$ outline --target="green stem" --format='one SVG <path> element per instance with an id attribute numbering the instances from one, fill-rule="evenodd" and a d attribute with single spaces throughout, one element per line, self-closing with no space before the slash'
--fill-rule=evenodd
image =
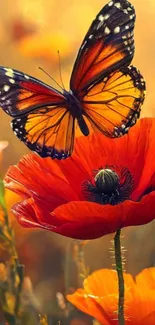
<path id="1" fill-rule="evenodd" d="M 118 308 L 118 323 L 119 325 L 123 325 L 125 324 L 124 313 L 124 285 L 123 270 L 122 261 L 121 246 L 121 242 L 120 238 L 121 230 L 118 230 L 114 238 L 115 259 L 116 265 L 116 269 L 118 277 L 118 287 L 119 291 Z"/>

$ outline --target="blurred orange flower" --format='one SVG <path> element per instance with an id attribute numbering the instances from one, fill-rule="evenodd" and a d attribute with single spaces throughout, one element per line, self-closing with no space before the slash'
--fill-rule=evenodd
<path id="1" fill-rule="evenodd" d="M 102 269 L 95 272 L 87 278 L 84 282 L 84 289 L 78 289 L 75 293 L 71 295 L 67 295 L 67 299 L 80 310 L 90 315 L 96 319 L 102 324 L 107 325 L 114 325 L 118 324 L 117 316 L 118 300 L 118 286 L 117 275 L 116 271 L 107 269 Z M 125 325 L 155 325 L 155 268 L 151 268 L 144 270 L 137 275 L 135 279 L 129 274 L 124 273 L 125 289 Z"/>
<path id="2" fill-rule="evenodd" d="M 45 59 L 49 60 L 53 63 L 51 64 L 58 63 L 58 49 L 61 55 L 62 52 L 62 55 L 63 59 L 67 59 L 72 55 L 75 44 L 68 36 L 62 33 L 56 33 L 52 34 L 50 33 L 45 35 L 37 34 L 26 37 L 24 39 L 20 41 L 19 48 L 22 54 L 27 56 L 34 57 L 41 57 Z"/>

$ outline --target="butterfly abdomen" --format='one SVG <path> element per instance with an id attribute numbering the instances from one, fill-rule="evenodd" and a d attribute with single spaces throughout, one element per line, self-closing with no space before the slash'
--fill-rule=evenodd
<path id="1" fill-rule="evenodd" d="M 87 125 L 82 115 L 81 114 L 81 118 L 78 119 L 78 124 L 82 133 L 84 134 L 82 135 L 88 136 L 89 134 L 89 130 Z"/>
<path id="2" fill-rule="evenodd" d="M 86 136 L 89 135 L 89 130 L 87 125 L 82 114 L 82 106 L 80 102 L 71 92 L 66 92 L 68 93 L 65 93 L 67 100 L 68 107 L 74 119 L 77 119 L 78 124 L 82 133 Z"/>

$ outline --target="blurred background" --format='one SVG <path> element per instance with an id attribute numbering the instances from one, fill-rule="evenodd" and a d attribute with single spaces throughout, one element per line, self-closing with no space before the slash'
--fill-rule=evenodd
<path id="1" fill-rule="evenodd" d="M 13 0 L 1 0 L 0 5 L 0 64 L 9 67 L 24 71 L 26 73 L 34 76 L 50 84 L 51 80 L 37 68 L 40 66 L 50 74 L 59 82 L 59 68 L 57 51 L 59 50 L 61 59 L 63 81 L 67 87 L 75 58 L 80 45 L 92 21 L 98 12 L 105 4 L 106 0 L 64 0 Z M 57 292 L 64 292 L 65 284 L 64 270 L 65 268 L 65 254 L 67 247 L 72 251 L 74 245 L 74 241 L 62 237 L 48 232 L 26 230 L 17 224 L 10 212 L 15 229 L 16 235 L 16 241 L 21 263 L 26 264 L 25 272 L 31 279 L 33 283 L 35 291 L 40 302 L 45 308 L 50 309 Z M 133 64 L 138 67 L 146 80 L 147 86 L 147 93 L 141 116 L 155 116 L 155 93 L 154 89 L 155 71 L 155 0 L 131 0 L 135 7 L 137 16 L 135 32 L 135 40 L 136 50 Z M 135 274 L 139 272 L 142 268 L 155 265 L 155 247 L 154 242 L 155 222 L 148 225 L 134 228 L 131 227 L 123 231 L 124 235 L 124 243 L 127 249 L 126 258 L 126 271 Z M 0 172 L 3 177 L 10 165 L 17 163 L 22 155 L 29 151 L 15 136 L 10 127 L 10 118 L 0 110 L 0 140 L 7 140 L 9 145 L 4 154 Z M 111 246 L 111 240 L 113 236 L 106 236 L 99 240 L 95 240 L 87 243 L 84 248 L 86 263 L 92 271 L 102 267 L 112 267 L 109 249 Z M 7 192 L 6 197 L 8 208 L 19 199 L 16 196 Z M 71 287 L 76 287 L 77 283 L 77 278 L 73 266 L 69 279 Z"/>

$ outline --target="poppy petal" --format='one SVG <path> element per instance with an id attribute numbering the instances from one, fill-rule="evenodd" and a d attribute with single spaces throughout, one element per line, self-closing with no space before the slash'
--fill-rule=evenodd
<path id="1" fill-rule="evenodd" d="M 140 202 L 129 201 L 125 201 L 121 204 L 113 206 L 111 205 L 101 205 L 96 203 L 88 202 L 71 202 L 67 204 L 62 205 L 53 211 L 52 215 L 56 218 L 63 221 L 63 225 L 58 230 L 59 233 L 71 237 L 79 239 L 92 239 L 100 237 L 110 233 L 112 233 L 123 227 L 135 225 L 139 225 L 148 223 L 155 218 L 155 192 L 153 192 L 148 195 L 144 196 Z"/>
<path id="2" fill-rule="evenodd" d="M 102 269 L 94 272 L 84 281 L 83 286 L 84 284 L 84 289 L 78 289 L 75 293 L 71 295 L 67 295 L 67 299 L 74 305 L 81 310 L 95 317 L 102 324 L 115 324 L 116 315 L 118 306 L 118 288 L 117 275 L 116 271 L 108 269 Z M 134 301 L 134 297 L 133 294 L 135 293 L 136 287 L 135 283 L 131 275 L 124 273 L 125 285 L 125 301 Z M 126 302 L 125 304 L 125 311 L 126 309 Z"/>
<path id="3" fill-rule="evenodd" d="M 9 169 L 5 178 L 6 187 L 10 189 L 24 197 L 35 196 L 42 198 L 43 201 L 49 202 L 50 206 L 50 209 L 55 208 L 61 204 L 67 202 L 71 200 L 75 200 L 79 199 L 77 195 L 74 191 L 63 173 L 56 162 L 49 159 L 43 159 L 36 155 L 32 154 L 23 157 L 19 162 L 18 166 L 11 166 Z"/>
<path id="4" fill-rule="evenodd" d="M 153 266 L 152 268 L 148 268 L 141 271 L 136 277 L 136 282 L 139 287 L 143 287 L 145 289 L 150 289 L 155 290 L 155 271 Z"/>
<path id="5" fill-rule="evenodd" d="M 74 305 L 79 309 L 85 313 L 90 314 L 88 315 L 92 316 L 96 315 L 96 319 L 102 324 L 107 325 L 111 325 L 109 318 L 102 308 L 99 303 L 97 303 L 96 299 L 91 297 L 86 296 L 85 291 L 82 289 L 78 289 L 75 293 L 71 295 L 67 295 L 67 300 Z"/>
<path id="6" fill-rule="evenodd" d="M 147 325 L 145 324 L 150 325 L 154 325 L 155 323 L 155 311 L 154 311 L 148 315 L 144 318 L 142 323 L 140 324 L 143 325 Z"/>
<path id="7" fill-rule="evenodd" d="M 108 324 L 113 325 L 118 323 L 117 315 L 118 293 L 118 288 L 117 275 L 116 271 L 104 269 L 96 271 L 86 278 L 83 289 L 79 289 L 71 295 L 67 295 L 67 299 L 74 305 L 78 308 L 86 313 L 92 315 L 96 319 L 102 324 Z M 142 280 L 143 277 L 143 285 L 144 283 L 146 274 L 146 283 L 148 277 L 154 278 L 155 268 L 154 268 L 144 270 L 136 277 L 136 281 L 134 281 L 133 277 L 129 274 L 124 273 L 125 293 L 125 302 L 124 307 L 125 325 L 133 325 L 137 324 L 142 325 L 154 325 L 155 321 L 155 291 L 146 286 L 142 286 L 142 281 L 137 281 L 138 278 Z"/>
<path id="8" fill-rule="evenodd" d="M 26 227 L 33 227 L 41 228 L 53 231 L 56 231 L 57 227 L 60 227 L 62 223 L 61 220 L 55 218 L 51 216 L 45 206 L 44 206 L 42 210 L 42 205 L 39 200 L 33 198 L 29 198 L 29 199 L 23 201 L 13 206 L 12 211 L 17 218 L 20 224 Z"/>

